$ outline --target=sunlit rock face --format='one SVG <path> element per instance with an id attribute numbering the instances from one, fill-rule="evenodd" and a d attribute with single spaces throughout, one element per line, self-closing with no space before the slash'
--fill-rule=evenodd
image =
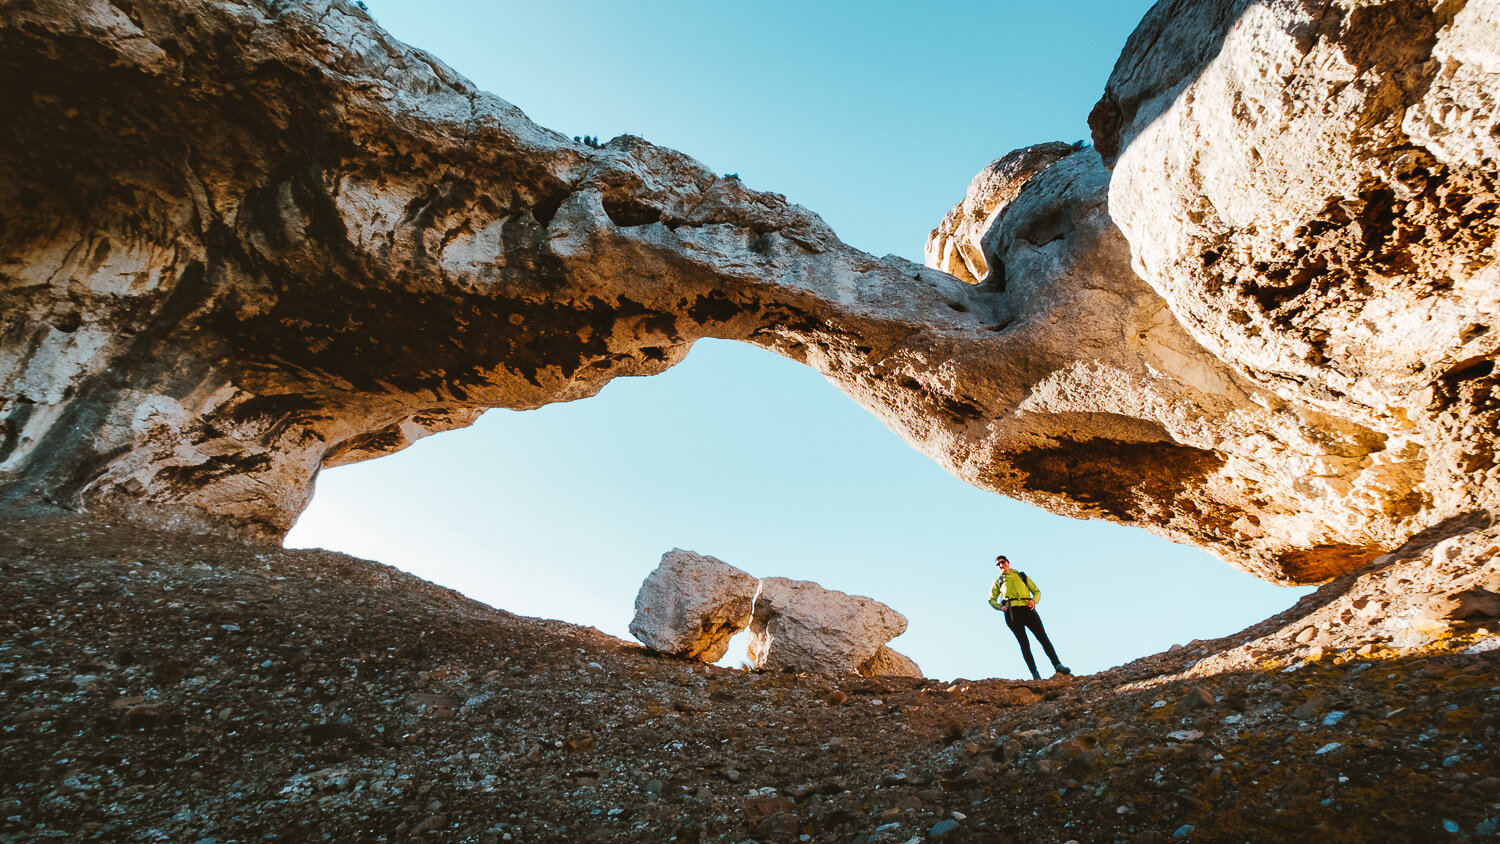
<path id="1" fill-rule="evenodd" d="M 534 125 L 512 106 L 471 86 L 435 58 L 392 41 L 356 7 L 336 0 L 297 3 L 148 0 L 130 5 L 46 0 L 0 7 L 0 63 L 7 128 L 0 130 L 0 385 L 0 497 L 10 504 L 40 498 L 71 507 L 120 507 L 156 520 L 203 522 L 273 539 L 284 533 L 307 502 L 318 470 L 393 452 L 424 435 L 469 424 L 487 407 L 527 408 L 591 395 L 615 376 L 660 373 L 705 335 L 749 340 L 800 358 L 854 366 L 898 340 L 952 327 L 932 317 L 952 315 L 971 292 L 950 277 L 898 260 L 880 261 L 842 245 L 814 214 L 709 171 L 681 154 L 626 137 L 594 149 Z"/>
<path id="2" fill-rule="evenodd" d="M 1028 464 L 1027 433 L 1052 433 L 1061 490 L 1083 504 L 1211 548 L 1272 580 L 1315 581 L 1349 570 L 1444 518 L 1496 507 L 1494 359 L 1500 295 L 1493 240 L 1496 216 L 1494 139 L 1476 130 L 1500 85 L 1495 4 L 1438 10 L 1411 3 L 1359 4 L 1353 11 L 1291 3 L 1161 3 L 1131 39 L 1090 122 L 1114 172 L 1093 177 L 1088 223 L 1062 216 L 1089 194 L 1076 176 L 1085 153 L 1059 158 L 1058 143 L 1013 152 L 986 168 L 928 241 L 928 262 L 998 292 L 1010 335 L 1029 338 L 1031 370 L 1013 373 L 1034 392 L 1016 407 L 1022 430 L 996 443 L 996 461 L 1025 469 L 1024 489 L 1046 488 L 1047 478 Z M 1051 418 L 1062 410 L 1115 416 L 1060 432 Z M 1077 301 L 1109 291 L 1118 307 L 1079 309 Z M 1079 335 L 1080 324 L 1115 337 L 1105 342 Z M 1119 494 L 1098 476 L 1113 462 Z"/>
<path id="3" fill-rule="evenodd" d="M 748 655 L 751 666 L 761 670 L 873 675 L 878 674 L 921 675 L 914 662 L 889 649 L 886 643 L 907 630 L 907 619 L 891 607 L 871 598 L 828 589 L 814 582 L 775 577 L 761 580 L 750 625 Z"/>
<path id="4" fill-rule="evenodd" d="M 716 558 L 674 548 L 664 554 L 658 566 L 645 579 L 636 596 L 634 615 L 628 629 L 634 637 L 653 650 L 713 663 L 726 655 L 732 637 L 749 626 L 759 580 L 747 573 Z"/>
<path id="5" fill-rule="evenodd" d="M 1313 581 L 1345 569 L 1397 539 L 1389 521 L 1374 524 L 1344 497 L 1309 495 L 1309 481 L 1321 467 L 1351 453 L 1369 453 L 1375 434 L 1281 397 L 1248 379 L 1186 332 L 1161 296 L 1131 270 L 1129 245 L 1111 217 L 1110 176 L 1093 149 L 1072 149 L 1060 159 L 1053 144 L 1013 152 L 985 170 L 1014 174 L 1009 182 L 988 176 L 978 196 L 972 187 L 951 230 L 970 233 L 959 253 L 980 255 L 989 272 L 977 285 L 993 304 L 1001 330 L 958 370 L 986 400 L 988 424 L 974 438 L 987 455 L 974 482 L 1004 488 L 1007 493 L 1069 515 L 1098 516 L 1142 524 L 1175 539 L 1208 546 L 1269 580 Z M 982 226 L 965 223 L 964 207 L 974 207 L 986 220 Z M 1374 494 L 1406 495 L 1410 485 L 1394 482 Z"/>
<path id="6" fill-rule="evenodd" d="M 982 249 L 982 239 L 1003 209 L 1016 198 L 1019 191 L 1032 176 L 1059 160 L 1079 150 L 1077 146 L 1060 143 L 1047 143 L 1012 152 L 991 163 L 972 179 L 963 200 L 951 210 L 929 235 L 924 250 L 925 264 L 971 283 L 985 279 L 989 274 L 989 260 Z"/>
<path id="7" fill-rule="evenodd" d="M 1068 515 L 1115 520 L 1203 546 L 1269 580 L 1311 582 L 1357 566 L 1443 514 L 1492 501 L 1494 293 L 1491 117 L 1491 3 L 1425 15 L 1412 3 L 1380 3 L 1305 20 L 1297 3 L 1167 5 L 1152 12 L 1128 47 L 1095 118 L 1097 152 L 1058 144 L 1024 153 L 981 177 L 934 241 L 934 262 L 961 277 L 847 248 L 813 213 L 628 136 L 594 149 L 542 128 L 427 55 L 391 40 L 359 10 L 336 0 L 289 3 L 144 0 L 129 5 L 39 0 L 0 8 L 0 100 L 7 116 L 0 140 L 0 503 L 122 508 L 158 522 L 179 520 L 278 539 L 306 504 L 319 469 L 391 453 L 428 434 L 469 424 L 488 407 L 527 408 L 590 396 L 615 376 L 662 372 L 702 336 L 748 341 L 812 366 L 962 480 Z M 1309 56 L 1332 63 L 1364 20 L 1400 49 L 1349 48 L 1361 73 L 1326 107 L 1310 99 L 1334 92 Z M 1383 188 L 1341 224 L 1321 216 L 1348 187 L 1340 169 L 1380 158 Z M 1282 297 L 1254 292 L 1300 275 L 1296 242 L 1325 242 L 1328 271 Z M 1225 96 L 1264 68 L 1278 106 L 1261 115 Z M 1403 136 L 1436 187 L 1402 187 L 1390 142 Z M 1248 168 L 1257 156 L 1303 181 L 1246 170 L 1193 177 L 1189 162 Z M 1322 145 L 1283 136 L 1312 133 L 1326 112 Z M 1316 336 L 1327 362 L 1307 355 Z"/>
<path id="8" fill-rule="evenodd" d="M 1327 524 L 1318 541 L 1345 543 L 1358 555 L 1445 517 L 1498 506 L 1495 434 L 1500 417 L 1493 360 L 1500 345 L 1500 276 L 1495 247 L 1500 133 L 1495 129 L 1496 98 L 1500 93 L 1500 5 L 1493 2 L 1172 2 L 1159 2 L 1132 36 L 1091 119 L 1097 146 L 1112 168 L 1110 212 L 1130 242 L 1133 263 L 1193 337 L 1257 386 L 1300 408 L 1328 415 L 1319 430 L 1346 441 L 1316 464 L 1302 467 L 1301 500 Z"/>

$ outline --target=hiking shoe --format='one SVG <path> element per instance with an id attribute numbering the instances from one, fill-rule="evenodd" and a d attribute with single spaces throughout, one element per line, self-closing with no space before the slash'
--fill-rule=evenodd
<path id="1" fill-rule="evenodd" d="M 1068 667 L 1061 665 L 1054 666 L 1056 674 L 1070 675 L 1071 677 L 1072 673 Z"/>

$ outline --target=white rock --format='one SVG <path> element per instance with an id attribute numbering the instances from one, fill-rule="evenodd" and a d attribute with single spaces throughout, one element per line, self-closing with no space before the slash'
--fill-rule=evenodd
<path id="1" fill-rule="evenodd" d="M 756 598 L 750 629 L 749 658 L 757 669 L 807 671 L 833 674 L 856 673 L 861 665 L 872 660 L 886 642 L 905 631 L 907 624 L 905 617 L 887 605 L 870 598 L 827 589 L 814 582 L 772 577 L 763 580 Z"/>
<path id="2" fill-rule="evenodd" d="M 719 660 L 727 651 L 730 637 L 749 626 L 757 583 L 754 577 L 716 558 L 674 548 L 664 555 L 658 567 L 646 577 L 636 597 L 634 618 L 628 627 L 632 635 L 654 650 L 709 662 Z"/>
<path id="3" fill-rule="evenodd" d="M 1450 516 L 1495 505 L 1498 491 L 1488 475 L 1496 426 L 1494 410 L 1465 397 L 1460 381 L 1488 391 L 1500 339 L 1500 272 L 1490 232 L 1494 231 L 1500 148 L 1492 131 L 1500 73 L 1500 7 L 1491 1 L 1443 11 L 1418 1 L 1324 4 L 1232 0 L 1171 0 L 1154 6 L 1129 42 L 1090 121 L 1099 150 L 1112 171 L 1109 211 L 1130 242 L 1134 265 L 1198 342 L 1252 380 L 1300 408 L 1329 414 L 1322 426 L 1366 454 L 1357 461 L 1297 461 L 1286 468 L 1302 475 L 1296 505 L 1320 513 L 1301 541 L 1326 559 L 1285 560 L 1287 573 L 1312 580 L 1339 572 L 1338 549 L 1359 557 Z"/>

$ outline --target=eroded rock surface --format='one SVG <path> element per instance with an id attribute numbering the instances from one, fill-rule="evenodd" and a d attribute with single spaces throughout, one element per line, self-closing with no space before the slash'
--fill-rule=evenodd
<path id="1" fill-rule="evenodd" d="M 831 674 L 853 672 L 863 676 L 923 677 L 915 661 L 890 649 L 883 643 L 906 629 L 906 619 L 873 599 L 827 590 L 813 582 L 773 578 L 763 599 L 764 582 L 718 559 L 674 548 L 646 578 L 636 597 L 634 618 L 628 627 L 632 635 L 652 650 L 711 663 L 725 656 L 732 636 L 750 627 L 752 631 L 747 656 L 753 666 Z M 899 619 L 899 628 L 893 632 L 892 618 Z"/>
<path id="2" fill-rule="evenodd" d="M 918 678 L 923 677 L 921 670 L 915 661 L 883 644 L 871 658 L 858 666 L 855 672 L 862 676 L 897 676 Z"/>
<path id="3" fill-rule="evenodd" d="M 0 41 L 9 127 L 0 143 L 1 338 L 0 494 L 11 505 L 39 498 L 69 507 L 120 507 L 157 521 L 204 521 L 272 539 L 284 533 L 308 500 L 318 469 L 390 453 L 427 434 L 468 424 L 487 407 L 527 408 L 591 395 L 614 376 L 656 373 L 677 362 L 699 336 L 727 337 L 755 342 L 849 379 L 873 362 L 951 330 L 981 330 L 979 315 L 953 319 L 974 292 L 946 275 L 847 249 L 812 213 L 708 171 L 686 156 L 625 136 L 593 149 L 536 126 L 512 106 L 471 86 L 431 56 L 392 41 L 359 10 L 338 0 L 296 3 L 155 0 L 130 6 L 52 1 L 0 8 Z"/>
<path id="4" fill-rule="evenodd" d="M 1252 381 L 1292 403 L 1329 414 L 1323 429 L 1345 441 L 1313 463 L 1302 463 L 1299 502 L 1327 526 L 1305 534 L 1308 546 L 1346 546 L 1351 557 L 1363 557 L 1440 520 L 1496 506 L 1500 477 L 1493 446 L 1500 413 L 1493 362 L 1500 343 L 1500 266 L 1496 265 L 1497 169 L 1494 99 L 1500 88 L 1500 6 L 1493 2 L 1180 2 L 1158 3 L 1130 40 L 1091 119 L 1097 146 L 1112 169 L 1110 211 L 1131 244 L 1133 262 L 1195 339 Z M 1247 488 L 1246 500 L 1273 498 Z"/>
<path id="5" fill-rule="evenodd" d="M 659 565 L 646 577 L 635 599 L 635 613 L 628 630 L 642 643 L 657 651 L 707 662 L 715 662 L 726 654 L 732 637 L 749 626 L 756 592 L 759 581 L 751 575 L 716 558 L 674 548 L 664 554 Z"/>
<path id="6" fill-rule="evenodd" d="M 827 589 L 814 582 L 772 577 L 761 580 L 750 627 L 749 657 L 752 667 L 763 670 L 848 674 L 861 673 L 861 667 L 871 663 L 890 640 L 904 632 L 908 621 L 899 612 L 872 598 Z M 875 664 L 885 669 L 886 660 Z M 902 673 L 884 670 L 872 673 Z M 919 670 L 907 676 L 922 676 Z"/>
<path id="7" fill-rule="evenodd" d="M 425 435 L 471 423 L 486 407 L 527 408 L 590 396 L 612 377 L 662 372 L 706 335 L 751 342 L 813 366 L 962 480 L 1069 515 L 1122 521 L 1203 546 L 1271 581 L 1308 583 L 1360 567 L 1429 525 L 1494 503 L 1495 208 L 1492 115 L 1494 3 L 1443 4 L 1161 3 L 1131 40 L 1094 119 L 1097 154 L 1055 145 L 986 174 L 941 229 L 940 264 L 981 284 L 845 247 L 814 214 L 633 137 L 592 148 L 545 130 L 425 54 L 394 41 L 344 2 L 40 1 L 0 8 L 0 102 L 9 116 L 0 145 L 0 501 L 128 510 L 158 523 L 205 523 L 275 540 L 293 523 L 322 468 L 387 454 Z"/>
<path id="8" fill-rule="evenodd" d="M 1059 160 L 1078 151 L 1078 146 L 1059 143 L 1049 143 L 1014 151 L 993 162 L 973 178 L 962 201 L 949 211 L 937 228 L 930 233 L 924 249 L 925 263 L 967 282 L 975 283 L 985 279 L 990 273 L 990 259 L 983 251 L 981 241 L 1000 213 L 1013 201 L 1030 178 Z"/>
<path id="9" fill-rule="evenodd" d="M 1068 197 L 1044 186 L 1078 165 L 1054 143 L 1012 153 L 986 168 L 928 242 L 928 262 L 997 290 L 1008 305 L 1007 333 L 1027 334 L 1046 375 L 1017 377 L 1036 391 L 1019 408 L 1029 428 L 1052 434 L 1056 449 L 1033 460 L 1017 436 L 999 446 L 1026 475 L 1022 497 L 1066 513 L 1034 490 L 1066 486 L 1081 503 L 1183 540 L 1206 544 L 1268 579 L 1313 582 L 1365 564 L 1427 526 L 1494 508 L 1500 483 L 1493 446 L 1500 405 L 1493 392 L 1500 282 L 1494 251 L 1496 159 L 1472 127 L 1499 86 L 1494 3 L 1439 9 L 1415 2 L 1333 6 L 1219 2 L 1158 4 L 1130 41 L 1090 122 L 1112 172 Z M 1116 308 L 1069 309 L 1068 298 L 1116 293 Z M 1091 420 L 1074 433 L 1045 424 L 1054 408 Z M 1085 196 L 1092 207 L 1088 227 L 1062 215 Z M 1129 257 L 1094 244 L 1128 243 Z M 1077 327 L 1094 327 L 1112 338 L 1102 343 Z M 1421 156 L 1446 156 L 1456 163 L 1429 166 Z M 1441 134 L 1443 143 L 1407 139 Z"/>

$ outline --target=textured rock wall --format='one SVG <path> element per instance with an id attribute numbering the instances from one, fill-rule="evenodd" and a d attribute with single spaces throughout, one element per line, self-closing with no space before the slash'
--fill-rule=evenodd
<path id="1" fill-rule="evenodd" d="M 1500 267 L 1496 264 L 1497 165 L 1494 99 L 1500 88 L 1500 4 L 1493 2 L 1172 2 L 1158 3 L 1132 38 L 1091 118 L 1098 147 L 1112 168 L 1110 210 L 1131 244 L 1133 262 L 1194 338 L 1253 382 L 1288 402 L 1328 414 L 1324 428 L 1349 440 L 1315 463 L 1297 466 L 1299 502 L 1332 526 L 1325 536 L 1362 556 L 1440 518 L 1496 507 L 1500 481 L 1493 448 L 1500 415 L 1493 365 L 1500 340 Z M 1270 498 L 1247 487 L 1247 498 Z"/>
<path id="2" fill-rule="evenodd" d="M 1117 290 L 1130 306 L 1084 319 L 1097 327 L 1128 314 L 1164 310 L 1171 325 L 1122 334 L 1113 350 L 1064 340 L 1079 318 L 1037 333 L 1060 354 L 1112 369 L 1151 389 L 1125 385 L 1117 394 L 1153 400 L 1119 414 L 1120 421 L 1161 421 L 1169 447 L 1117 474 L 1125 488 L 1141 464 L 1172 477 L 1201 468 L 1200 487 L 1175 496 L 1153 489 L 1126 518 L 1195 534 L 1270 578 L 1311 582 L 1347 571 L 1440 520 L 1497 507 L 1495 359 L 1500 292 L 1494 248 L 1496 157 L 1477 129 L 1499 84 L 1497 5 L 1337 4 L 1161 2 L 1127 45 L 1090 123 L 1111 171 L 1096 204 L 1097 229 L 1128 244 L 1129 256 L 1084 282 L 1036 264 L 1037 243 L 1069 242 L 1078 228 L 1055 223 L 1066 201 L 1043 197 L 1043 186 L 1071 165 L 1054 143 L 1010 154 L 977 175 L 966 196 L 928 239 L 928 262 L 1006 293 L 1021 278 L 1027 294 Z M 1058 463 L 1075 471 L 1065 482 L 1084 503 L 1109 485 L 1079 481 L 1106 465 L 1072 444 L 1059 450 Z M 1109 407 L 1101 372 L 1069 391 L 1079 409 Z M 1162 390 L 1162 374 L 1202 390 Z M 1077 261 L 1089 248 L 1071 242 L 1060 252 Z M 1048 303 L 1048 318 L 1071 316 Z"/>
<path id="3" fill-rule="evenodd" d="M 69 507 L 119 505 L 160 520 L 175 514 L 274 538 L 287 530 L 308 499 L 317 470 L 392 452 L 427 434 L 467 424 L 488 407 L 527 408 L 591 395 L 614 376 L 657 373 L 678 361 L 699 336 L 733 337 L 849 367 L 912 335 L 949 329 L 932 318 L 970 295 L 953 279 L 899 261 L 881 262 L 841 245 L 818 218 L 773 194 L 754 193 L 677 153 L 626 137 L 594 150 L 536 126 L 509 104 L 474 89 L 434 58 L 391 41 L 362 12 L 343 2 L 59 2 L 0 8 L 5 110 L 13 116 L 0 149 L 1 384 L 0 495 L 12 503 L 38 496 Z M 887 308 L 902 314 L 898 325 L 869 329 Z"/>
<path id="4" fill-rule="evenodd" d="M 1272 581 L 1314 581 L 1353 568 L 1440 518 L 1493 503 L 1494 209 L 1494 3 L 1307 5 L 1287 2 L 1159 4 L 1130 41 L 1093 120 L 1098 151 L 1055 145 L 1022 153 L 978 179 L 929 252 L 940 265 L 976 283 L 848 248 L 812 213 L 713 173 L 685 156 L 627 136 L 592 149 L 539 127 L 426 54 L 392 41 L 360 11 L 342 2 L 37 1 L 0 9 L 0 101 L 9 117 L 0 136 L 0 502 L 122 508 L 158 521 L 187 520 L 276 539 L 306 504 L 319 469 L 390 453 L 427 434 L 468 424 L 487 407 L 527 408 L 590 396 L 614 376 L 659 373 L 706 335 L 752 342 L 813 366 L 962 480 L 1069 515 L 1118 520 L 1203 546 Z"/>

